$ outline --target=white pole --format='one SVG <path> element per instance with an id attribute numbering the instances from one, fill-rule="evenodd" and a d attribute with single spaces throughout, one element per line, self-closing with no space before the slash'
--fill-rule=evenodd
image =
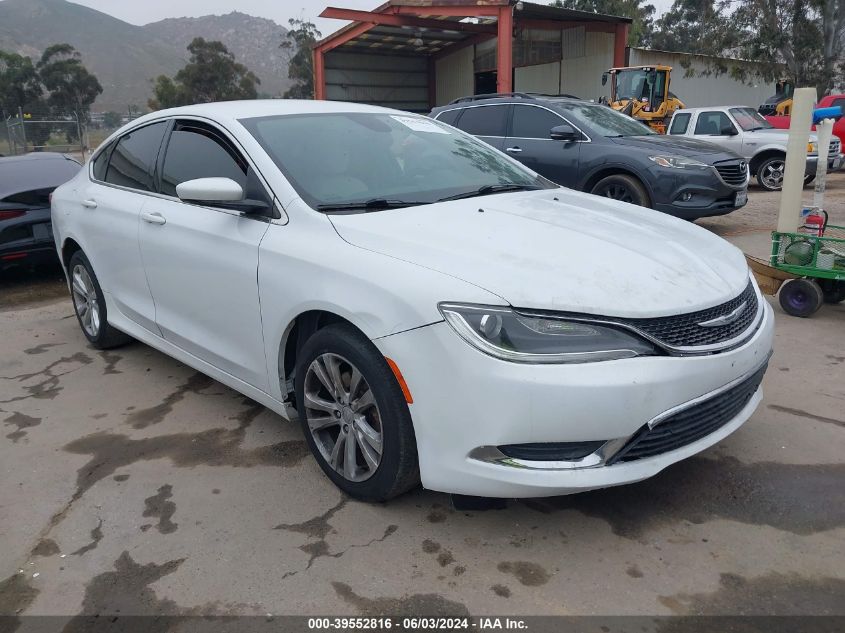
<path id="1" fill-rule="evenodd" d="M 824 206 L 824 194 L 826 186 L 826 179 L 830 141 L 834 122 L 833 119 L 824 119 L 818 124 L 816 130 L 818 138 L 818 162 L 816 170 L 816 176 L 813 200 L 813 206 L 823 210 Z"/>
<path id="2" fill-rule="evenodd" d="M 798 88 L 794 91 L 789 132 L 784 176 L 777 227 L 777 232 L 796 232 L 799 224 L 802 205 L 802 191 L 806 167 L 807 147 L 812 120 L 812 114 L 816 98 L 816 88 Z"/>

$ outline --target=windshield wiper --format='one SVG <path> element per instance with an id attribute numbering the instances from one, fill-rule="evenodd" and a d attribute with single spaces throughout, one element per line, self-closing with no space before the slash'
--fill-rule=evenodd
<path id="1" fill-rule="evenodd" d="M 441 202 L 469 198 L 507 192 L 514 191 L 526 191 L 543 189 L 542 187 L 535 185 L 509 183 L 507 184 L 485 185 L 475 190 L 441 198 L 436 202 Z"/>
<path id="2" fill-rule="evenodd" d="M 375 211 L 387 209 L 401 208 L 420 205 L 429 203 L 423 202 L 409 201 L 380 198 L 374 198 L 366 201 L 355 201 L 336 203 L 323 204 L 317 205 L 316 209 L 320 211 L 362 210 L 367 211 Z"/>

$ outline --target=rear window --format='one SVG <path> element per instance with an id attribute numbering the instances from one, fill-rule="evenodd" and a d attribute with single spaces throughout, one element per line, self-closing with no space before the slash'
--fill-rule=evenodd
<path id="1" fill-rule="evenodd" d="M 163 137 L 167 126 L 167 122 L 160 122 L 137 129 L 121 137 L 111 154 L 106 175 L 105 182 L 142 191 L 154 191 L 153 176 L 154 166 Z"/>
<path id="2" fill-rule="evenodd" d="M 676 113 L 673 118 L 670 125 L 669 134 L 685 134 L 688 128 L 691 115 L 690 113 Z"/>
<path id="3" fill-rule="evenodd" d="M 509 106 L 505 105 L 492 105 L 490 106 L 480 106 L 467 108 L 461 117 L 458 127 L 468 133 L 477 136 L 498 136 L 502 137 L 505 135 L 507 110 Z"/>
<path id="4" fill-rule="evenodd" d="M 443 112 L 437 115 L 436 119 L 450 125 L 455 126 L 456 122 L 462 111 L 461 109 L 456 109 Z"/>
<path id="5" fill-rule="evenodd" d="M 19 193 L 6 197 L 1 202 L 31 206 L 50 206 L 49 195 L 55 189 L 52 187 L 43 189 L 27 191 Z"/>
<path id="6" fill-rule="evenodd" d="M 112 143 L 97 155 L 93 162 L 92 169 L 94 180 L 105 181 L 109 156 L 113 147 L 114 143 Z"/>

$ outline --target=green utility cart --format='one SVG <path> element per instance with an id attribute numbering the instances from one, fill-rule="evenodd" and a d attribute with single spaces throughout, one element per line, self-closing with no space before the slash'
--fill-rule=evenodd
<path id="1" fill-rule="evenodd" d="M 793 316 L 808 317 L 815 313 L 823 303 L 838 303 L 845 300 L 845 227 L 825 224 L 821 236 L 804 233 L 773 232 L 771 256 L 767 265 L 759 260 L 749 260 L 762 289 L 774 295 L 780 288 L 779 302 L 785 312 Z"/>

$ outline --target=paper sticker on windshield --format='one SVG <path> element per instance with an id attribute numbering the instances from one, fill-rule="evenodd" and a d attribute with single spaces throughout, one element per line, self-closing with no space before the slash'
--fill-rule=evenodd
<path id="1" fill-rule="evenodd" d="M 400 123 L 413 130 L 423 132 L 443 134 L 450 134 L 450 132 L 432 121 L 424 118 L 404 116 L 391 115 L 392 118 Z"/>

